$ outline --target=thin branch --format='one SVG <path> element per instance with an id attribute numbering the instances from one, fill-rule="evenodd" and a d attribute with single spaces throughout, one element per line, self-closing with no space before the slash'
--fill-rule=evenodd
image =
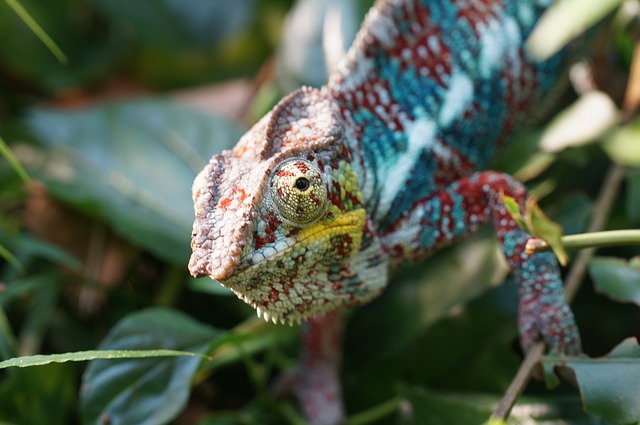
<path id="1" fill-rule="evenodd" d="M 561 238 L 562 246 L 566 249 L 574 250 L 579 249 L 619 246 L 640 244 L 640 230 L 625 229 L 625 230 L 604 231 L 598 232 L 584 233 L 572 235 L 566 235 Z M 532 238 L 527 242 L 526 249 L 528 253 L 533 253 L 549 251 L 551 248 L 546 241 L 536 238 Z"/>

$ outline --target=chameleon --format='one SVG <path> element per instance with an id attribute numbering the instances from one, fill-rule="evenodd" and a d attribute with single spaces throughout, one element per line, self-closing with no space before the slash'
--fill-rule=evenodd
<path id="1" fill-rule="evenodd" d="M 406 264 L 415 262 L 491 223 L 518 289 L 520 343 L 525 350 L 542 339 L 553 352 L 574 356 L 581 352 L 580 336 L 572 313 L 566 303 L 559 267 L 551 253 L 530 254 L 524 250 L 528 235 L 520 229 L 505 209 L 502 196 L 510 196 L 522 205 L 527 195 L 526 188 L 507 174 L 485 169 L 553 88 L 567 66 L 568 54 L 564 51 L 544 61 L 533 60 L 524 47 L 526 39 L 552 0 L 378 0 L 367 14 L 351 48 L 321 88 L 302 87 L 282 99 L 242 137 L 234 148 L 215 155 L 196 178 L 192 188 L 195 212 L 189 269 L 194 277 L 210 276 L 257 310 L 258 316 L 276 323 L 302 324 L 300 372 L 293 377 L 291 386 L 311 424 L 339 424 L 344 418 L 339 382 L 341 310 L 371 301 L 383 291 L 391 273 Z"/>

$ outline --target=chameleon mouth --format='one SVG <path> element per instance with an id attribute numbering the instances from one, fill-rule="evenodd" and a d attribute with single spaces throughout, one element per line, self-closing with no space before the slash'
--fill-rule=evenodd
<path id="1" fill-rule="evenodd" d="M 317 224 L 302 230 L 293 238 L 281 243 L 279 250 L 277 245 L 265 249 L 250 256 L 245 255 L 232 273 L 219 276 L 209 275 L 224 286 L 229 288 L 242 300 L 254 308 L 258 316 L 268 321 L 293 324 L 310 317 L 326 313 L 345 304 L 345 300 L 336 294 L 336 290 L 329 276 L 331 264 L 348 262 L 350 257 L 360 249 L 363 226 L 367 215 L 362 208 L 344 214 L 329 224 Z"/>

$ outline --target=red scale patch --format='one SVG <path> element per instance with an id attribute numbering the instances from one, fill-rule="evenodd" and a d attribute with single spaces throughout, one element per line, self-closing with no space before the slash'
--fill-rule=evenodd
<path id="1" fill-rule="evenodd" d="M 479 35 L 477 28 L 479 24 L 486 24 L 498 18 L 498 13 L 503 10 L 503 0 L 480 0 L 471 2 L 467 0 L 453 0 L 453 2 L 458 8 L 458 18 L 462 20 L 466 20 L 478 37 Z"/>
<path id="2" fill-rule="evenodd" d="M 437 82 L 440 86 L 445 87 L 445 82 L 444 78 L 452 73 L 451 61 L 451 54 L 447 45 L 442 41 L 441 30 L 437 23 L 432 22 L 429 11 L 422 3 L 415 2 L 408 4 L 411 10 L 403 10 L 404 14 L 403 19 L 410 23 L 411 31 L 396 39 L 394 47 L 390 51 L 388 56 L 398 58 L 401 71 L 411 68 L 417 69 L 421 78 L 427 77 Z"/>

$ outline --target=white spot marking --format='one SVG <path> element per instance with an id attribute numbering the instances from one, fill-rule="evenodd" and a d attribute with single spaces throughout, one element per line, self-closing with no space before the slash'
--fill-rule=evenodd
<path id="1" fill-rule="evenodd" d="M 417 161 L 422 150 L 427 148 L 433 144 L 436 131 L 436 124 L 430 119 L 424 117 L 412 122 L 408 121 L 404 123 L 404 127 L 408 135 L 407 140 L 408 145 L 405 152 L 397 156 L 396 160 L 388 165 L 383 172 L 382 180 L 386 181 L 386 185 L 382 189 L 380 196 L 380 209 L 379 213 L 385 214 L 389 211 L 396 196 L 402 189 L 406 182 Z M 394 176 L 394 178 L 388 178 L 388 176 Z"/>
<path id="2" fill-rule="evenodd" d="M 439 120 L 440 124 L 445 127 L 449 126 L 453 120 L 463 114 L 472 101 L 474 93 L 473 83 L 469 77 L 463 73 L 459 72 L 454 72 L 451 78 L 447 92 L 444 97 L 444 103 L 440 111 Z"/>
<path id="3" fill-rule="evenodd" d="M 509 57 L 515 65 L 518 63 L 517 56 L 517 52 L 521 43 L 522 37 L 519 26 L 513 17 L 506 16 L 503 22 L 496 21 L 492 21 L 487 25 L 481 25 L 478 29 L 481 44 L 480 61 L 479 60 L 481 77 L 488 78 L 496 70 L 505 66 L 505 62 Z M 517 74 L 517 69 L 512 72 Z"/>

